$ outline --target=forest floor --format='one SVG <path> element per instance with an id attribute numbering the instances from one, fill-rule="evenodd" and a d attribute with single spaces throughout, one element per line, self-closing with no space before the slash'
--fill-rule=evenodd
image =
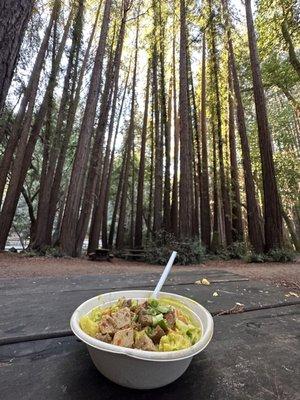
<path id="1" fill-rule="evenodd" d="M 148 272 L 156 272 L 161 271 L 162 267 L 141 262 L 123 260 L 115 258 L 110 262 L 93 262 L 86 259 L 37 257 L 28 257 L 23 255 L 6 252 L 0 252 L 0 278 L 43 277 L 68 276 L 91 274 L 91 275 L 104 274 L 112 274 Z M 207 261 L 203 264 L 186 266 L 174 266 L 174 271 L 192 271 L 196 272 L 203 271 L 203 277 L 205 277 L 205 271 L 218 269 L 236 273 L 249 278 L 263 280 L 275 283 L 296 290 L 300 290 L 300 259 L 298 258 L 295 262 L 289 263 L 247 263 L 241 260 L 211 260 Z"/>

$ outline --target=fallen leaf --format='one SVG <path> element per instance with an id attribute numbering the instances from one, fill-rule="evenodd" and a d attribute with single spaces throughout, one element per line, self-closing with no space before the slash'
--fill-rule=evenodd
<path id="1" fill-rule="evenodd" d="M 194 284 L 199 285 L 210 285 L 210 282 L 205 278 L 203 278 L 203 279 L 195 281 Z"/>
<path id="2" fill-rule="evenodd" d="M 299 298 L 299 295 L 297 293 L 293 292 L 289 292 L 289 295 L 292 296 Z"/>
<path id="3" fill-rule="evenodd" d="M 222 311 L 215 315 L 221 315 L 234 314 L 241 313 L 245 311 L 245 305 L 241 303 L 236 302 L 236 304 L 231 309 L 225 310 Z"/>

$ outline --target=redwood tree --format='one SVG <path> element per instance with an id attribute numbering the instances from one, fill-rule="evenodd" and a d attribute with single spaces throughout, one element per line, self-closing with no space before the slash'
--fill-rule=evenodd
<path id="1" fill-rule="evenodd" d="M 236 141 L 235 134 L 234 111 L 234 107 L 232 81 L 230 65 L 228 65 L 229 69 L 228 74 L 228 133 L 229 139 L 230 161 L 230 165 L 231 197 L 232 221 L 232 235 L 233 241 L 243 241 L 243 228 L 241 206 L 241 202 L 239 184 L 238 166 L 237 159 Z"/>
<path id="2" fill-rule="evenodd" d="M 135 43 L 135 53 L 133 73 L 132 88 L 131 101 L 130 118 L 128 130 L 127 134 L 126 153 L 125 163 L 124 168 L 124 173 L 122 183 L 122 193 L 120 203 L 120 208 L 116 241 L 116 247 L 121 249 L 124 245 L 126 211 L 128 188 L 129 174 L 131 162 L 132 152 L 134 142 L 135 122 L 135 111 L 136 91 L 137 69 L 138 51 L 139 29 L 139 15 L 137 17 L 137 21 Z M 138 8 L 137 14 L 139 14 L 139 10 Z"/>
<path id="3" fill-rule="evenodd" d="M 59 15 L 60 5 L 60 1 L 56 0 L 54 4 L 49 20 L 48 24 L 45 30 L 44 34 L 30 77 L 22 98 L 19 109 L 14 122 L 11 133 L 8 140 L 0 165 L 0 203 L 1 203 L 5 185 L 15 150 L 21 137 L 23 139 L 20 145 L 22 152 L 30 130 L 30 126 L 32 119 L 40 77 L 46 54 L 49 44 L 50 37 L 54 23 L 57 19 Z"/>
<path id="4" fill-rule="evenodd" d="M 17 63 L 20 49 L 24 36 L 25 30 L 32 12 L 34 0 L 2 0 L 0 6 L 0 113 L 4 105 L 5 101 L 12 79 L 16 64 Z"/>
<path id="5" fill-rule="evenodd" d="M 123 9 L 122 11 L 123 15 L 120 28 L 113 64 L 111 67 L 111 71 L 108 72 L 106 86 L 108 83 L 111 87 L 110 99 L 108 100 L 104 98 L 107 88 L 104 90 L 102 98 L 102 103 L 105 107 L 105 113 L 99 116 L 103 122 L 103 128 L 105 128 L 108 116 L 109 106 L 111 102 L 112 94 L 114 93 L 112 104 L 111 118 L 108 133 L 108 137 L 106 147 L 106 153 L 104 159 L 103 170 L 99 177 L 97 192 L 95 193 L 96 197 L 94 204 L 93 214 L 91 224 L 89 238 L 89 244 L 88 251 L 92 251 L 96 248 L 99 241 L 101 227 L 105 203 L 107 187 L 109 163 L 110 149 L 113 132 L 114 122 L 118 92 L 119 73 L 125 32 L 126 18 L 129 9 Z"/>
<path id="6" fill-rule="evenodd" d="M 201 183 L 200 188 L 201 192 L 200 201 L 201 199 L 200 208 L 201 237 L 202 244 L 203 243 L 208 251 L 210 249 L 211 237 L 211 222 L 210 207 L 209 184 L 208 162 L 207 139 L 206 107 L 206 45 L 205 32 L 203 32 L 202 49 L 202 64 L 201 87 L 201 130 L 200 128 L 201 136 L 201 154 L 202 164 Z"/>
<path id="7" fill-rule="evenodd" d="M 153 22 L 153 37 L 152 62 L 152 94 L 154 101 L 154 144 L 155 142 L 154 151 L 154 182 L 153 205 L 153 231 L 156 232 L 162 228 L 162 210 L 163 202 L 162 198 L 163 192 L 163 147 L 161 127 L 162 127 L 161 121 L 162 115 L 160 115 L 158 72 L 159 53 L 158 52 L 158 16 L 157 3 L 153 2 L 153 11 L 154 15 Z"/>
<path id="8" fill-rule="evenodd" d="M 64 80 L 64 84 L 56 125 L 53 134 L 48 143 L 44 143 L 44 147 L 49 146 L 48 162 L 44 156 L 43 163 L 43 168 L 40 181 L 39 197 L 36 226 L 36 234 L 31 246 L 34 248 L 39 249 L 51 244 L 52 225 L 50 226 L 48 222 L 49 218 L 49 210 L 51 206 L 51 191 L 55 174 L 55 169 L 59 154 L 62 145 L 66 121 L 71 98 L 74 91 L 75 82 L 77 75 L 79 53 L 81 42 L 83 11 L 84 11 L 83 0 L 79 0 L 78 6 L 73 28 L 72 41 L 68 60 L 68 64 Z"/>
<path id="9" fill-rule="evenodd" d="M 265 96 L 263 86 L 258 53 L 254 27 L 251 6 L 251 0 L 245 0 L 246 15 L 247 21 L 248 38 L 250 57 L 256 113 L 261 160 L 263 181 L 264 201 L 263 200 L 264 210 L 265 246 L 265 250 L 268 251 L 272 249 L 281 247 L 283 239 L 282 224 L 282 219 L 279 195 L 277 185 L 272 151 L 271 136 L 268 120 Z"/>
<path id="10" fill-rule="evenodd" d="M 232 229 L 231 214 L 229 198 L 229 192 L 226 183 L 224 164 L 223 149 L 222 124 L 221 115 L 221 103 L 220 99 L 219 76 L 219 61 L 217 52 L 216 39 L 216 30 L 215 11 L 212 7 L 211 0 L 209 0 L 210 26 L 211 55 L 212 61 L 212 72 L 213 76 L 214 86 L 216 121 L 216 130 L 218 145 L 219 167 L 221 194 L 223 209 L 225 226 L 226 244 L 229 245 L 232 243 Z"/>
<path id="11" fill-rule="evenodd" d="M 245 113 L 241 93 L 240 85 L 237 70 L 231 32 L 231 22 L 229 16 L 228 4 L 226 0 L 224 0 L 223 4 L 225 20 L 225 24 L 227 28 L 228 54 L 231 70 L 237 111 L 236 115 L 237 121 L 237 127 L 241 142 L 242 158 L 245 185 L 247 212 L 247 217 L 249 240 L 255 252 L 260 253 L 263 251 L 264 243 L 263 232 L 261 228 L 259 209 L 256 197 L 254 179 L 253 177 L 249 143 L 246 128 Z"/>
<path id="12" fill-rule="evenodd" d="M 185 0 L 180 0 L 180 52 L 179 75 L 180 82 L 179 87 L 179 106 L 180 128 L 180 177 L 179 200 L 179 216 L 180 236 L 183 238 L 188 238 L 192 237 L 193 231 L 193 176 L 191 140 L 190 133 L 189 103 L 188 96 L 188 81 L 187 58 L 187 39 L 186 16 L 186 9 Z"/>
<path id="13" fill-rule="evenodd" d="M 142 133 L 141 142 L 140 159 L 138 179 L 137 204 L 136 209 L 135 232 L 135 247 L 140 248 L 142 245 L 143 218 L 144 194 L 144 189 L 145 167 L 145 155 L 147 134 L 148 122 L 148 114 L 150 83 L 150 68 L 151 62 L 149 59 L 149 63 L 147 75 L 146 89 L 145 102 L 144 112 Z"/>
<path id="14" fill-rule="evenodd" d="M 94 64 L 84 113 L 81 125 L 80 132 L 73 165 L 69 187 L 65 210 L 62 223 L 60 238 L 60 246 L 63 253 L 72 256 L 76 256 L 76 232 L 78 216 L 84 182 L 86 168 L 96 111 L 97 102 L 99 97 L 102 78 L 102 69 L 106 43 L 107 35 L 109 27 L 111 4 L 111 0 L 106 0 L 98 46 Z"/>

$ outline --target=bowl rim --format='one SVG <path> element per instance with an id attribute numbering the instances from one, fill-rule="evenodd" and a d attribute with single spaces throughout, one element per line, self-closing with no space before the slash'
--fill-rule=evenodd
<path id="1" fill-rule="evenodd" d="M 164 352 L 154 352 L 137 349 L 127 348 L 103 342 L 86 334 L 81 328 L 79 324 L 79 310 L 89 303 L 95 300 L 99 300 L 99 296 L 104 296 L 112 294 L 119 297 L 124 297 L 125 294 L 132 293 L 131 298 L 135 298 L 134 293 L 144 293 L 145 297 L 153 292 L 150 290 L 126 290 L 124 291 L 119 291 L 109 292 L 90 298 L 77 307 L 73 313 L 70 320 L 70 327 L 76 337 L 89 346 L 98 350 L 123 355 L 142 360 L 164 362 L 177 361 L 192 357 L 205 349 L 209 343 L 213 336 L 214 324 L 212 316 L 206 308 L 194 300 L 187 297 L 172 293 L 164 292 L 160 292 L 159 296 L 168 296 L 177 298 L 183 302 L 188 307 L 189 307 L 185 300 L 192 303 L 205 314 L 207 321 L 207 329 L 198 341 L 190 347 L 186 349 Z M 195 311 L 191 310 L 197 317 L 201 324 L 203 329 L 201 318 Z"/>

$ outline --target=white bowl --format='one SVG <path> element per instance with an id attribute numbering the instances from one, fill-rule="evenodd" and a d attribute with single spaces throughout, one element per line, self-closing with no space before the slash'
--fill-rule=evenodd
<path id="1" fill-rule="evenodd" d="M 113 292 L 97 296 L 88 300 L 82 304 L 76 309 L 71 318 L 70 325 L 73 332 L 80 340 L 87 344 L 88 351 L 97 369 L 106 377 L 112 381 L 122 386 L 137 389 L 151 389 L 164 386 L 174 381 L 182 375 L 188 367 L 193 357 L 200 352 L 207 346 L 211 339 L 213 334 L 213 320 L 211 314 L 202 306 L 196 302 L 190 299 L 179 295 L 163 292 L 160 293 L 158 297 L 167 297 L 175 299 L 179 301 L 188 307 L 193 315 L 195 322 L 201 326 L 202 335 L 199 341 L 189 348 L 177 351 L 161 352 L 153 352 L 121 347 L 100 341 L 86 334 L 80 327 L 79 322 L 80 318 L 88 313 L 97 306 L 106 307 L 114 303 L 120 298 L 146 300 L 151 295 L 152 291 L 140 290 L 131 290 L 125 291 Z"/>

